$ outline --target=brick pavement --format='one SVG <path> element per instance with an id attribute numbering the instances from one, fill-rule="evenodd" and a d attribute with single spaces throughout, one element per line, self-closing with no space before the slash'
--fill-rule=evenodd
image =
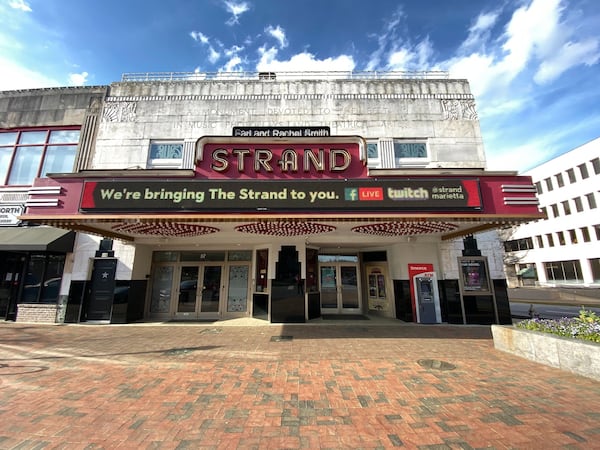
<path id="1" fill-rule="evenodd" d="M 493 349 L 489 326 L 422 326 L 416 325 L 372 326 L 365 322 L 348 322 L 341 325 L 308 325 L 223 326 L 219 324 L 70 325 L 64 326 L 0 323 L 0 449 L 347 449 L 413 448 L 418 449 L 549 449 L 600 449 L 600 382 L 534 363 Z"/>

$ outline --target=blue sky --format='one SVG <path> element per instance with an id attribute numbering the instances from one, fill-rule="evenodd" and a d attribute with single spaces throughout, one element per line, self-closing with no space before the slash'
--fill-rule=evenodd
<path id="1" fill-rule="evenodd" d="M 104 85 L 119 80 L 124 72 L 175 72 L 343 70 L 447 70 L 453 78 L 468 78 L 478 107 L 489 169 L 523 171 L 600 136 L 600 2 L 596 0 L 371 0 L 119 0 L 0 0 L 0 90 L 76 85 Z"/>

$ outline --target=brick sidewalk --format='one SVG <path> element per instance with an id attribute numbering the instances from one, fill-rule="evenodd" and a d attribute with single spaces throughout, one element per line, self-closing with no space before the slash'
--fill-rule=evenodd
<path id="1" fill-rule="evenodd" d="M 327 449 L 366 448 L 469 449 L 473 448 L 574 449 L 600 448 L 600 383 L 494 350 L 488 326 L 371 326 L 361 321 L 341 325 L 270 325 L 249 327 L 210 325 L 84 325 L 52 326 L 0 323 L 0 449 L 238 449 Z"/>

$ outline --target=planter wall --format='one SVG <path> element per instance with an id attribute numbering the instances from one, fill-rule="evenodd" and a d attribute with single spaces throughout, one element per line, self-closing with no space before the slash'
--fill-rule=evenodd
<path id="1" fill-rule="evenodd" d="M 567 338 L 546 333 L 521 329 L 509 326 L 492 325 L 492 333 L 495 348 L 539 363 L 558 368 L 591 378 L 600 380 L 600 345 L 596 343 Z"/>

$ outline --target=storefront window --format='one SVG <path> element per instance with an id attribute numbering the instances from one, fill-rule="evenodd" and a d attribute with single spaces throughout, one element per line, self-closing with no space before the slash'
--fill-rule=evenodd
<path id="1" fill-rule="evenodd" d="M 579 260 L 571 260 L 569 261 L 557 261 L 544 263 L 545 268 L 548 281 L 569 282 L 573 282 L 578 283 L 583 281 L 580 263 Z"/>
<path id="2" fill-rule="evenodd" d="M 152 313 L 168 313 L 170 305 L 172 290 L 174 266 L 158 266 L 153 269 L 150 311 Z"/>
<path id="3" fill-rule="evenodd" d="M 227 303 L 227 312 L 246 312 L 247 308 L 247 302 L 249 269 L 249 265 L 233 265 L 229 267 L 229 279 Z"/>
<path id="4" fill-rule="evenodd" d="M 229 252 L 228 253 L 228 261 L 251 261 L 252 257 L 252 252 L 250 251 L 231 251 Z"/>
<path id="5" fill-rule="evenodd" d="M 37 254 L 32 254 L 27 265 L 25 280 L 21 301 L 27 303 L 55 303 L 58 299 L 61 284 L 65 258 L 65 255 Z"/>

